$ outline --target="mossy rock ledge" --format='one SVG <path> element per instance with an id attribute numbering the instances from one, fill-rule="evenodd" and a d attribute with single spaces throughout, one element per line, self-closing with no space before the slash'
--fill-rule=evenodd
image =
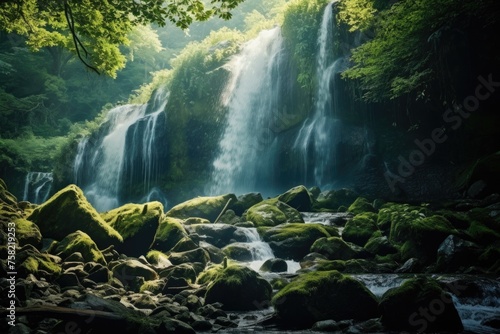
<path id="1" fill-rule="evenodd" d="M 278 200 L 279 200 L 300 211 L 311 211 L 312 209 L 313 201 L 312 196 L 306 187 L 302 185 L 293 188 L 278 196 Z"/>
<path id="2" fill-rule="evenodd" d="M 284 327 L 295 328 L 308 328 L 318 321 L 331 319 L 336 321 L 349 320 L 365 320 L 378 317 L 378 302 L 376 298 L 363 284 L 349 276 L 341 274 L 337 271 L 322 271 L 302 274 L 288 284 L 273 297 L 272 302 L 276 310 L 279 319 Z"/>
<path id="3" fill-rule="evenodd" d="M 285 223 L 304 223 L 304 221 L 299 211 L 298 211 L 287 204 L 275 198 L 271 199 L 265 200 L 249 208 L 246 214 L 246 220 L 251 221 L 256 227 L 269 226 L 276 226 Z"/>
<path id="4" fill-rule="evenodd" d="M 43 237 L 61 240 L 69 234 L 79 230 L 88 234 L 101 250 L 111 245 L 118 245 L 123 242 L 123 238 L 117 231 L 104 221 L 97 211 L 93 208 L 84 195 L 81 189 L 75 185 L 69 185 L 55 194 L 47 201 L 35 209 L 27 219 L 38 225 Z"/>
<path id="5" fill-rule="evenodd" d="M 77 231 L 68 235 L 54 246 L 53 250 L 51 252 L 59 256 L 63 259 L 67 257 L 76 252 L 81 253 L 83 258 L 86 262 L 94 262 L 99 263 L 105 265 L 107 264 L 105 258 L 102 253 L 94 242 L 89 236 L 89 235 L 81 231 Z"/>
<path id="6" fill-rule="evenodd" d="M 132 256 L 138 256 L 146 254 L 153 241 L 154 237 L 164 213 L 164 208 L 162 203 L 154 201 L 143 204 L 136 204 L 130 203 L 104 213 L 101 213 L 101 217 L 112 227 L 122 235 L 123 239 L 123 245 L 117 245 L 117 250 L 122 253 Z"/>

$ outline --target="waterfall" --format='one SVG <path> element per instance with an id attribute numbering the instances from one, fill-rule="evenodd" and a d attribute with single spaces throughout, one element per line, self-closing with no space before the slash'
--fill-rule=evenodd
<path id="1" fill-rule="evenodd" d="M 156 146 L 157 130 L 160 117 L 164 117 L 164 112 L 168 99 L 168 92 L 160 88 L 156 93 L 151 104 L 130 104 L 115 107 L 109 111 L 101 131 L 92 138 L 92 145 L 89 138 L 83 138 L 79 143 L 74 163 L 74 182 L 81 187 L 91 204 L 99 211 L 109 210 L 122 204 L 121 192 L 126 183 L 131 184 L 142 182 L 144 186 L 140 197 L 152 197 L 152 194 L 158 195 L 158 190 L 153 191 L 157 175 L 159 171 L 159 154 Z"/>
<path id="2" fill-rule="evenodd" d="M 29 172 L 26 176 L 25 181 L 23 197 L 23 201 L 28 201 L 35 204 L 40 204 L 46 201 L 50 193 L 53 181 L 53 174 L 49 172 Z"/>
<path id="3" fill-rule="evenodd" d="M 227 122 L 223 136 L 219 143 L 219 153 L 213 164 L 212 184 L 208 192 L 212 194 L 218 194 L 228 192 L 237 192 L 242 193 L 257 190 L 262 191 L 272 181 L 273 165 L 277 146 L 271 123 L 279 107 L 279 93 L 280 79 L 279 74 L 280 56 L 282 49 L 282 39 L 280 29 L 276 28 L 263 31 L 254 39 L 245 44 L 240 53 L 233 57 L 225 67 L 230 71 L 231 75 L 229 80 L 221 97 L 223 106 L 227 108 Z"/>
<path id="4" fill-rule="evenodd" d="M 340 140 L 340 121 L 334 116 L 339 107 L 338 100 L 338 75 L 345 67 L 346 57 L 342 55 L 335 55 L 333 49 L 333 30 L 334 26 L 333 3 L 329 3 L 325 8 L 318 34 L 317 44 L 318 50 L 316 58 L 316 70 L 317 86 L 312 116 L 305 120 L 294 142 L 294 148 L 298 153 L 299 173 L 304 176 L 302 182 L 305 184 L 322 186 L 332 182 L 332 172 L 334 172 L 336 156 L 336 147 Z"/>

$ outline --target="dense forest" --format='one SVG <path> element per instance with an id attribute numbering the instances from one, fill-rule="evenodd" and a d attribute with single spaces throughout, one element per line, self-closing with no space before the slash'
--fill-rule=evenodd
<path id="1" fill-rule="evenodd" d="M 491 334 L 500 331 L 500 113 L 500 55 L 496 50 L 500 28 L 500 10 L 496 0 L 188 0 L 178 1 L 0 0 L 0 273 L 13 279 L 0 279 L 2 332 L 67 332 L 69 327 L 85 333 L 100 333 L 110 325 L 124 333 L 279 332 L 393 333 L 398 332 L 474 333 Z"/>

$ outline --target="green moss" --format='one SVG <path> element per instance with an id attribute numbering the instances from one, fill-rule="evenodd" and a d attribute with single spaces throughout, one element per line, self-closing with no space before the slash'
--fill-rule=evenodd
<path id="1" fill-rule="evenodd" d="M 320 193 L 313 206 L 315 211 L 345 212 L 350 205 L 355 201 L 358 196 L 357 193 L 350 189 L 343 188 L 338 190 L 327 191 Z M 338 210 L 342 208 L 346 208 L 341 210 Z"/>
<path id="2" fill-rule="evenodd" d="M 369 319 L 377 316 L 377 301 L 374 295 L 358 281 L 347 275 L 343 275 L 337 271 L 320 271 L 302 274 L 293 280 L 276 294 L 272 300 L 279 318 L 288 326 L 308 327 L 317 321 L 331 319 L 338 321 L 351 319 L 362 320 Z"/>
<path id="3" fill-rule="evenodd" d="M 198 197 L 179 204 L 175 206 L 165 214 L 169 217 L 173 217 L 181 219 L 187 219 L 191 217 L 198 217 L 207 219 L 213 223 L 230 199 L 232 203 L 236 203 L 237 199 L 233 193 L 224 195 L 209 197 Z"/>
<path id="4" fill-rule="evenodd" d="M 166 252 L 170 251 L 179 241 L 185 237 L 187 237 L 187 233 L 185 229 L 182 224 L 182 220 L 171 217 L 165 217 L 160 223 L 155 235 L 151 248 L 154 249 Z"/>
<path id="5" fill-rule="evenodd" d="M 107 224 L 90 204 L 85 197 L 81 189 L 74 185 L 70 185 L 55 194 L 47 201 L 43 204 L 37 207 L 27 219 L 38 225 L 43 236 L 47 238 L 53 238 L 57 240 L 61 240 L 67 235 L 76 231 L 80 230 L 88 234 L 99 247 L 105 248 L 111 245 L 117 245 L 123 242 L 123 238 L 117 231 Z"/>
<path id="6" fill-rule="evenodd" d="M 146 259 L 147 259 L 149 263 L 156 265 L 160 264 L 165 261 L 168 260 L 168 256 L 164 253 L 160 251 L 154 250 L 150 250 L 146 255 Z"/>
<path id="7" fill-rule="evenodd" d="M 500 233 L 492 229 L 487 226 L 482 222 L 477 221 L 473 221 L 469 227 L 466 231 L 469 236 L 477 243 L 484 245 L 490 245 L 496 243 L 500 238 Z"/>
<path id="8" fill-rule="evenodd" d="M 261 309 L 264 305 L 268 305 L 271 298 L 272 288 L 270 284 L 258 274 L 254 271 L 246 267 L 230 265 L 221 270 L 212 283 L 209 284 L 205 297 L 206 303 L 222 302 L 224 310 L 252 310 Z"/>
<path id="9" fill-rule="evenodd" d="M 375 273 L 379 271 L 376 263 L 372 261 L 367 260 L 363 259 L 352 259 L 347 261 L 339 260 L 321 260 L 318 262 L 317 269 L 319 271 L 328 271 L 335 270 L 344 273 L 354 274 Z"/>
<path id="10" fill-rule="evenodd" d="M 36 247 L 41 246 L 42 236 L 39 229 L 37 225 L 32 222 L 25 219 L 16 219 L 14 220 L 16 227 L 16 237 L 19 243 L 19 246 L 22 247 L 23 245 L 30 244 Z"/>
<path id="11" fill-rule="evenodd" d="M 311 211 L 313 202 L 312 197 L 308 190 L 305 186 L 301 185 L 293 188 L 278 196 L 278 200 L 287 204 L 296 209 L 300 211 Z"/>
<path id="12" fill-rule="evenodd" d="M 349 206 L 348 211 L 356 215 L 367 212 L 374 212 L 376 211 L 372 204 L 365 198 L 361 197 L 359 197 Z"/>
<path id="13" fill-rule="evenodd" d="M 258 227 L 265 226 L 274 226 L 285 223 L 304 223 L 303 218 L 297 210 L 282 202 L 275 198 L 276 199 L 269 199 L 261 202 L 249 208 L 246 214 L 246 219 Z"/>
<path id="14" fill-rule="evenodd" d="M 126 204 L 120 207 L 104 213 L 101 213 L 101 217 L 112 227 L 121 234 L 124 239 L 130 238 L 139 232 L 144 225 L 151 221 L 155 221 L 157 225 L 163 215 L 163 205 L 159 202 L 150 202 L 143 204 L 131 204 L 133 203 Z"/>
<path id="15" fill-rule="evenodd" d="M 377 226 L 375 222 L 377 215 L 373 213 L 363 213 L 357 215 L 346 223 L 345 227 L 342 233 L 342 238 L 348 242 L 352 242 L 360 246 L 364 246 L 366 243 L 372 236 L 375 232 L 379 231 Z"/>
<path id="16" fill-rule="evenodd" d="M 152 280 L 148 281 L 145 281 L 141 286 L 139 290 L 140 293 L 143 293 L 147 291 L 151 292 L 154 294 L 160 294 L 163 289 L 165 285 L 165 281 L 161 280 Z"/>
<path id="17" fill-rule="evenodd" d="M 100 263 L 106 265 L 106 261 L 103 255 L 89 235 L 81 231 L 77 231 L 68 235 L 64 239 L 59 242 L 53 251 L 55 253 L 63 259 L 76 252 L 80 252 L 86 262 L 95 262 Z"/>
<path id="18" fill-rule="evenodd" d="M 61 273 L 61 267 L 57 263 L 53 262 L 51 258 L 45 254 L 33 254 L 28 257 L 18 268 L 18 270 L 22 275 L 33 274 L 38 277 L 39 271 L 43 270 L 53 275 L 57 275 Z"/>
<path id="19" fill-rule="evenodd" d="M 414 332 L 421 328 L 420 321 L 409 321 L 409 319 L 418 319 L 412 315 L 419 310 L 426 309 L 436 305 L 436 301 L 441 301 L 445 306 L 440 313 L 433 313 L 433 321 L 426 322 L 426 332 L 453 332 L 458 333 L 463 331 L 462 322 L 452 302 L 444 304 L 444 301 L 451 301 L 451 297 L 443 291 L 437 281 L 424 277 L 406 280 L 400 287 L 388 290 L 384 295 L 380 303 L 380 309 L 382 313 L 381 321 L 387 329 L 398 331 L 403 330 Z"/>
<path id="20" fill-rule="evenodd" d="M 329 260 L 349 260 L 358 257 L 362 255 L 360 248 L 352 244 L 347 243 L 339 237 L 322 237 L 324 238 L 317 239 L 312 245 L 310 249 L 311 252 L 316 252 L 326 256 Z"/>
<path id="21" fill-rule="evenodd" d="M 200 284 L 207 284 L 207 283 L 215 281 L 215 280 L 222 271 L 223 269 L 223 265 L 212 265 L 200 274 L 197 279 L 197 283 Z"/>

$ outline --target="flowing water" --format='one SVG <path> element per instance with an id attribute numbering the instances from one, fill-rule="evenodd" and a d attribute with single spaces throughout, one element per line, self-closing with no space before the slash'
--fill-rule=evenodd
<path id="1" fill-rule="evenodd" d="M 163 198 L 159 190 L 153 187 L 159 170 L 159 159 L 157 155 L 159 143 L 156 142 L 157 129 L 164 129 L 164 125 L 158 126 L 160 117 L 164 117 L 164 112 L 168 99 L 168 92 L 160 89 L 156 93 L 151 105 L 144 104 L 140 105 L 134 104 L 123 105 L 114 108 L 109 111 L 103 126 L 105 130 L 96 137 L 84 138 L 79 142 L 74 163 L 74 182 L 81 187 L 91 204 L 99 211 L 105 211 L 123 204 L 120 195 L 124 182 L 143 184 L 142 198 Z"/>
<path id="2" fill-rule="evenodd" d="M 226 66 L 231 75 L 222 95 L 222 103 L 228 110 L 227 122 L 225 131 L 219 143 L 219 154 L 213 163 L 213 169 L 212 184 L 209 190 L 210 194 L 217 194 L 230 192 L 237 193 L 244 193 L 264 189 L 272 180 L 273 162 L 276 156 L 276 144 L 269 124 L 278 109 L 278 91 L 280 83 L 279 68 L 282 49 L 282 40 L 280 28 L 262 31 L 257 38 L 248 42 L 242 49 Z"/>
<path id="3" fill-rule="evenodd" d="M 35 204 L 41 204 L 47 200 L 51 190 L 53 181 L 53 174 L 49 172 L 30 172 L 26 174 L 23 196 L 23 201 L 28 201 Z"/>

